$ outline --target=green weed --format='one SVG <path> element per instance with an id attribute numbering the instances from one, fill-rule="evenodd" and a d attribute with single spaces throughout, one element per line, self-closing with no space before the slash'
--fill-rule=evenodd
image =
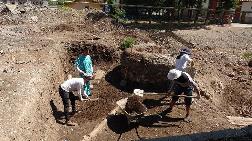
<path id="1" fill-rule="evenodd" d="M 134 46 L 132 45 L 134 45 L 136 41 L 135 38 L 131 37 L 127 37 L 125 38 L 124 38 L 121 44 L 120 48 L 123 50 L 127 48 L 130 48 Z"/>
<path id="2" fill-rule="evenodd" d="M 248 60 L 252 59 L 252 52 L 246 52 L 242 54 L 242 57 L 247 60 Z"/>

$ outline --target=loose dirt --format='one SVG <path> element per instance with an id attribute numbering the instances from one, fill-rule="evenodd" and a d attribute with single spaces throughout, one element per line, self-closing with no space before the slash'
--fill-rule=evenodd
<path id="1" fill-rule="evenodd" d="M 154 29 L 146 30 L 146 29 L 126 27 L 118 24 L 114 24 L 113 20 L 103 14 L 96 16 L 97 12 L 84 11 L 77 11 L 69 9 L 43 9 L 37 8 L 20 15 L 3 15 L 0 19 L 0 64 L 0 107 L 0 136 L 1 140 L 77 140 L 82 140 L 84 135 L 88 135 L 103 119 L 108 118 L 108 113 L 115 108 L 117 100 L 127 97 L 132 93 L 132 89 L 125 89 L 119 86 L 121 77 L 117 70 L 120 65 L 120 56 L 122 52 L 119 48 L 122 39 L 127 36 L 135 36 L 138 44 L 151 42 L 164 47 L 166 51 L 175 57 L 182 46 L 189 45 L 192 49 L 196 72 L 195 79 L 205 94 L 210 96 L 209 101 L 203 97 L 199 100 L 195 100 L 192 107 L 192 123 L 182 122 L 185 112 L 183 104 L 176 106 L 171 114 L 160 120 L 156 115 L 166 109 L 171 98 L 162 99 L 158 96 L 146 97 L 144 103 L 148 107 L 147 114 L 139 125 L 132 125 L 124 130 L 120 126 L 125 124 L 115 124 L 114 120 L 120 123 L 121 116 L 118 121 L 113 118 L 108 121 L 107 126 L 95 140 L 117 140 L 120 136 L 120 140 L 137 140 L 141 138 L 152 138 L 206 132 L 238 127 L 226 121 L 226 115 L 235 115 L 251 117 L 251 69 L 246 65 L 247 61 L 242 58 L 243 53 L 252 51 L 251 29 L 210 26 L 205 29 L 174 30 L 162 32 Z M 69 73 L 78 78 L 73 62 L 79 54 L 77 50 L 71 53 L 68 49 L 71 42 L 75 42 L 78 49 L 80 44 L 93 46 L 92 55 L 94 59 L 94 68 L 104 70 L 107 74 L 98 85 L 94 85 L 92 98 L 99 98 L 98 101 L 77 102 L 79 112 L 71 117 L 71 121 L 77 122 L 78 126 L 73 127 L 63 125 L 63 107 L 58 92 L 58 87 L 67 77 Z M 122 130 L 118 132 L 112 128 L 112 122 Z M 38 20 L 34 20 L 31 16 L 36 16 Z"/>

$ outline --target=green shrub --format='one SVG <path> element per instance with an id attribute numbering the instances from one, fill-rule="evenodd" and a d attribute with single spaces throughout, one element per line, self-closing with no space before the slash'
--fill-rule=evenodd
<path id="1" fill-rule="evenodd" d="M 68 0 L 66 0 L 48 0 L 49 5 L 64 5 L 66 3 L 64 2 Z"/>
<path id="2" fill-rule="evenodd" d="M 109 15 L 113 18 L 117 20 L 117 22 L 121 23 L 125 23 L 126 22 L 125 15 L 126 17 L 126 13 L 124 9 L 120 8 L 119 7 L 114 4 L 116 4 L 115 0 L 107 0 L 107 2 L 110 6 L 111 10 L 110 8 L 110 12 Z"/>
<path id="3" fill-rule="evenodd" d="M 124 9 L 116 8 L 112 9 L 114 10 L 113 14 L 111 14 L 112 18 L 116 19 L 118 21 L 116 22 L 122 23 L 126 23 L 125 13 L 126 15 L 126 13 Z"/>
<path id="4" fill-rule="evenodd" d="M 252 59 L 252 52 L 246 52 L 244 53 L 243 53 L 242 57 L 247 60 L 248 60 Z"/>
<path id="5" fill-rule="evenodd" d="M 127 48 L 130 48 L 134 46 L 132 45 L 134 45 L 136 41 L 135 42 L 135 38 L 131 37 L 128 37 L 124 38 L 121 44 L 120 48 L 123 50 Z"/>

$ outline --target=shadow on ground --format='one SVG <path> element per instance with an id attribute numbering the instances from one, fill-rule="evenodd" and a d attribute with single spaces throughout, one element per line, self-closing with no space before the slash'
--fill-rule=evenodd
<path id="1" fill-rule="evenodd" d="M 241 128 L 235 129 L 227 129 L 216 131 L 208 132 L 204 132 L 186 135 L 174 136 L 158 138 L 148 139 L 143 140 L 146 141 L 252 141 L 252 125 L 249 125 L 249 126 Z"/>
<path id="2" fill-rule="evenodd" d="M 162 118 L 158 115 L 153 115 L 145 116 L 137 118 L 135 122 L 129 122 L 127 116 L 123 114 L 119 115 L 111 115 L 107 117 L 107 124 L 110 130 L 112 130 L 114 133 L 119 134 L 117 141 L 119 141 L 123 133 L 125 133 L 132 130 L 133 129 L 135 129 L 136 134 L 140 140 L 143 139 L 139 134 L 137 128 L 138 130 L 139 126 L 145 127 L 162 128 L 178 126 L 175 122 L 179 122 L 183 120 L 183 118 L 173 118 L 166 116 L 162 117 Z"/>
<path id="3" fill-rule="evenodd" d="M 58 109 L 54 103 L 54 102 L 52 99 L 50 102 L 51 109 L 53 113 L 53 115 L 56 121 L 56 123 L 64 125 L 66 123 L 63 122 L 64 118 L 64 112 L 58 110 Z"/>

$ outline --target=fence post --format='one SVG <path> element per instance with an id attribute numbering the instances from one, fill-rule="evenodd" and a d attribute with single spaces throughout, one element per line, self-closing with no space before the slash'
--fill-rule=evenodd
<path id="1" fill-rule="evenodd" d="M 139 18 L 138 14 L 138 10 L 137 5 L 135 6 L 136 14 L 135 23 L 138 23 L 138 18 Z"/>
<path id="2" fill-rule="evenodd" d="M 210 14 L 209 10 L 210 11 L 208 8 L 206 11 L 207 13 L 206 18 L 204 22 L 205 26 L 206 25 L 208 20 L 209 20 Z"/>
<path id="3" fill-rule="evenodd" d="M 178 13 L 177 18 L 179 25 L 180 23 L 180 8 L 177 9 L 177 15 Z"/>
<path id="4" fill-rule="evenodd" d="M 151 7 L 146 8 L 148 9 L 148 14 L 149 24 L 151 24 L 151 23 L 152 17 L 151 19 L 152 12 L 150 11 L 152 11 L 151 8 Z"/>

